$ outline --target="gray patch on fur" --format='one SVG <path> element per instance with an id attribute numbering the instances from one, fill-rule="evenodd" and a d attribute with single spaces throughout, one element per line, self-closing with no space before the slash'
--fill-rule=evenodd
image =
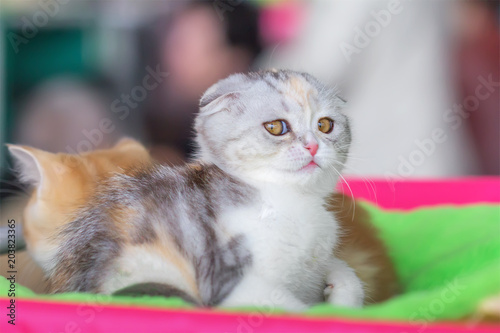
<path id="1" fill-rule="evenodd" d="M 70 223 L 61 231 L 60 235 L 63 239 L 58 249 L 58 253 L 55 259 L 57 263 L 53 271 L 49 272 L 49 276 L 59 279 L 62 277 L 64 279 L 63 283 L 56 286 L 55 292 L 77 291 L 80 292 L 98 292 L 98 287 L 103 278 L 110 268 L 110 264 L 119 254 L 123 241 L 120 237 L 113 224 L 106 216 L 106 208 L 102 206 L 93 208 L 93 210 L 83 211 L 79 218 Z"/>
<path id="2" fill-rule="evenodd" d="M 138 245 L 146 243 L 152 243 L 158 239 L 154 226 L 150 223 L 149 224 L 145 218 L 144 220 L 139 223 L 137 223 L 131 231 L 132 244 L 136 244 Z"/>

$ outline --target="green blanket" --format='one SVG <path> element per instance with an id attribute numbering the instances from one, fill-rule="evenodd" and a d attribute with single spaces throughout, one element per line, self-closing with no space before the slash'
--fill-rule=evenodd
<path id="1" fill-rule="evenodd" d="M 384 303 L 368 306 L 362 309 L 351 309 L 335 307 L 328 304 L 320 304 L 306 311 L 305 315 L 320 316 L 340 316 L 373 319 L 390 319 L 410 321 L 417 324 L 437 320 L 448 320 L 457 319 L 472 314 L 479 301 L 488 296 L 500 293 L 500 205 L 475 205 L 458 207 L 448 206 L 420 209 L 408 212 L 385 211 L 368 204 L 362 203 L 372 216 L 374 224 L 379 228 L 381 236 L 388 248 L 404 290 L 402 294 Z M 25 287 L 17 286 L 17 298 L 47 299 L 56 300 L 143 305 L 168 308 L 175 307 L 191 307 L 180 299 L 156 297 L 142 297 L 138 298 L 72 293 L 53 295 L 37 295 Z M 9 283 L 5 278 L 0 278 L 0 290 L 2 297 L 6 296 Z M 268 313 L 268 308 L 248 308 L 244 310 L 255 310 Z"/>

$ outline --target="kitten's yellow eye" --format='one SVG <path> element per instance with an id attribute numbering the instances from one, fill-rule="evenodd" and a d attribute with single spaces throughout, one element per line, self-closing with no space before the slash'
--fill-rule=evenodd
<path id="1" fill-rule="evenodd" d="M 264 123 L 264 127 L 265 127 L 267 131 L 273 135 L 277 136 L 286 134 L 289 130 L 287 123 L 283 120 L 275 120 L 273 121 Z"/>
<path id="2" fill-rule="evenodd" d="M 333 129 L 334 125 L 334 123 L 332 119 L 324 117 L 326 118 L 321 118 L 318 122 L 318 129 L 322 132 L 326 134 L 331 133 Z"/>

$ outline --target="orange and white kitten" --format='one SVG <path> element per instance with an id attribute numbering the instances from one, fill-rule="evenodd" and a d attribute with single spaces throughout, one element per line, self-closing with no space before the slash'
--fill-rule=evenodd
<path id="1" fill-rule="evenodd" d="M 24 211 L 23 232 L 28 250 L 38 264 L 45 268 L 43 264 L 47 258 L 52 256 L 58 241 L 55 237 L 59 229 L 69 222 L 80 207 L 84 206 L 93 194 L 98 183 L 117 172 L 123 173 L 132 168 L 142 166 L 152 162 L 148 152 L 141 144 L 134 140 L 126 138 L 121 140 L 111 149 L 98 150 L 78 155 L 60 153 L 56 154 L 26 146 L 8 145 L 9 150 L 14 158 L 22 181 L 35 187 Z"/>

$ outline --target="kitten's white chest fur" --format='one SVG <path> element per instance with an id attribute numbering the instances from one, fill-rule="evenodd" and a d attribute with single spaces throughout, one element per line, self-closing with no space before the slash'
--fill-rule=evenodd
<path id="1" fill-rule="evenodd" d="M 332 214 L 327 211 L 321 197 L 288 188 L 278 188 L 274 185 L 260 188 L 261 196 L 258 202 L 246 208 L 225 214 L 222 219 L 232 233 L 245 235 L 249 243 L 249 247 L 253 255 L 253 262 L 249 274 L 258 276 L 271 284 L 283 287 L 305 304 L 311 304 L 323 301 L 323 291 L 331 257 L 337 238 L 337 224 Z"/>

